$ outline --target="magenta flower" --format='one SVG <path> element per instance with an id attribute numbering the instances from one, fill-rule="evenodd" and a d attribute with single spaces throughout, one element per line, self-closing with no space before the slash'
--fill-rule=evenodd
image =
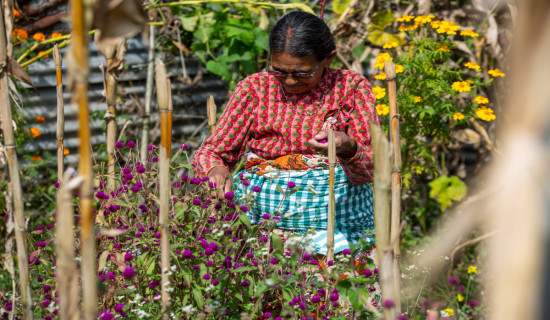
<path id="1" fill-rule="evenodd" d="M 247 212 L 249 210 L 247 206 L 243 205 L 240 207 L 240 208 L 242 212 Z"/>
<path id="2" fill-rule="evenodd" d="M 373 275 L 373 273 L 370 269 L 366 269 L 364 272 L 364 276 L 367 277 L 369 277 Z"/>
<path id="3" fill-rule="evenodd" d="M 271 218 L 270 214 L 265 213 L 265 214 L 262 215 L 262 218 L 268 220 Z"/>
<path id="4" fill-rule="evenodd" d="M 225 192 L 224 198 L 227 200 L 232 200 L 234 197 L 234 193 L 232 192 L 227 192 L 226 194 Z"/>
<path id="5" fill-rule="evenodd" d="M 464 292 L 465 291 L 465 287 L 462 285 L 461 285 L 456 289 L 460 292 Z"/>
<path id="6" fill-rule="evenodd" d="M 447 279 L 447 283 L 450 285 L 454 285 L 453 286 L 458 284 L 458 280 L 457 277 L 453 276 L 451 276 Z"/>
<path id="7" fill-rule="evenodd" d="M 270 257 L 270 263 L 274 265 L 278 264 L 279 261 L 278 260 L 276 257 L 272 257 L 271 259 Z"/>
<path id="8" fill-rule="evenodd" d="M 342 251 L 342 252 L 344 255 L 345 256 L 350 254 L 351 253 L 350 249 L 347 249 L 347 248 Z"/>
<path id="9" fill-rule="evenodd" d="M 247 180 L 242 180 L 242 184 L 245 186 L 249 186 L 250 184 L 251 183 Z"/>
<path id="10" fill-rule="evenodd" d="M 152 144 L 148 146 L 148 151 L 151 152 L 153 152 L 156 148 L 157 150 L 157 146 L 153 144 Z"/>
<path id="11" fill-rule="evenodd" d="M 188 145 L 184 143 L 185 144 L 181 144 L 180 147 L 181 150 L 184 151 L 187 149 L 188 149 Z"/>
<path id="12" fill-rule="evenodd" d="M 470 301 L 469 301 L 468 305 L 473 308 L 477 307 L 481 304 L 480 303 L 478 300 L 474 299 Z"/>
<path id="13" fill-rule="evenodd" d="M 131 261 L 133 259 L 133 255 L 130 253 L 126 253 L 124 256 L 124 260 L 127 261 Z"/>
<path id="14" fill-rule="evenodd" d="M 37 242 L 36 245 L 37 247 L 42 248 L 46 247 L 47 245 L 48 244 L 44 241 L 39 241 L 41 242 Z"/>
<path id="15" fill-rule="evenodd" d="M 240 286 L 244 287 L 248 287 L 250 284 L 250 282 L 246 280 L 244 281 L 242 281 L 240 285 Z"/>
<path id="16" fill-rule="evenodd" d="M 118 140 L 115 144 L 115 148 L 120 148 L 124 147 L 124 146 L 123 142 L 119 141 Z"/>
<path id="17" fill-rule="evenodd" d="M 213 254 L 214 254 L 214 250 L 211 248 L 206 248 L 204 252 L 205 254 L 205 255 L 209 256 Z"/>
<path id="18" fill-rule="evenodd" d="M 114 315 L 111 312 L 107 311 L 103 311 L 100 316 L 100 320 L 110 320 L 114 319 Z"/>
<path id="19" fill-rule="evenodd" d="M 288 181 L 287 187 L 290 189 L 294 188 L 296 186 L 295 182 L 291 181 L 289 183 Z"/>
<path id="20" fill-rule="evenodd" d="M 138 166 L 136 169 L 137 172 L 140 173 L 144 173 L 146 170 L 147 169 L 143 166 Z"/>
<path id="21" fill-rule="evenodd" d="M 201 200 L 197 198 L 193 199 L 193 205 L 197 205 L 197 206 L 201 205 Z"/>
<path id="22" fill-rule="evenodd" d="M 207 280 L 211 279 L 211 275 L 209 274 L 204 274 L 202 278 L 202 279 Z"/>
<path id="23" fill-rule="evenodd" d="M 408 316 L 406 314 L 402 313 L 403 314 L 398 314 L 397 317 L 398 320 L 408 320 Z"/>
<path id="24" fill-rule="evenodd" d="M 261 192 L 262 188 L 259 186 L 254 186 L 252 190 L 255 192 Z"/>
<path id="25" fill-rule="evenodd" d="M 272 314 L 270 312 L 266 312 L 263 314 L 263 318 L 267 319 L 272 317 Z"/>
<path id="26" fill-rule="evenodd" d="M 217 279 L 213 279 L 211 282 L 211 283 L 213 286 L 217 286 L 219 282 L 218 281 Z"/>
<path id="27" fill-rule="evenodd" d="M 124 304 L 117 304 L 115 307 L 115 311 L 119 313 L 123 312 L 124 306 Z"/>
<path id="28" fill-rule="evenodd" d="M 139 192 L 141 188 L 137 185 L 135 185 L 131 187 L 131 191 L 135 193 Z"/>
<path id="29" fill-rule="evenodd" d="M 129 174 L 133 171 L 132 170 L 131 168 L 123 168 L 122 172 L 124 175 Z"/>
<path id="30" fill-rule="evenodd" d="M 123 273 L 122 274 L 125 279 L 129 279 L 133 278 L 136 274 L 136 272 L 131 266 L 127 266 L 123 271 Z"/>
<path id="31" fill-rule="evenodd" d="M 132 149 L 130 148 L 135 148 L 135 143 L 131 141 L 130 141 L 126 143 L 126 147 Z"/>
<path id="32" fill-rule="evenodd" d="M 55 185 L 56 190 L 57 189 L 61 186 L 60 182 L 55 182 L 54 187 Z"/>
<path id="33" fill-rule="evenodd" d="M 182 258 L 185 259 L 190 259 L 195 258 L 195 257 L 190 250 L 184 250 L 182 254 Z"/>
<path id="34" fill-rule="evenodd" d="M 395 305 L 394 301 L 390 299 L 386 299 L 385 301 L 384 299 L 382 306 L 385 308 L 393 308 Z"/>
<path id="35" fill-rule="evenodd" d="M 189 180 L 189 176 L 186 174 L 184 174 L 181 179 L 183 182 L 184 180 L 184 182 Z"/>
<path id="36" fill-rule="evenodd" d="M 136 234 L 135 232 L 135 237 L 138 238 L 142 237 L 142 233 L 138 232 Z"/>
<path id="37" fill-rule="evenodd" d="M 109 271 L 106 274 L 107 278 L 110 278 L 108 279 L 114 280 L 116 277 L 114 273 L 115 272 Z"/>
<path id="38" fill-rule="evenodd" d="M 45 300 L 44 299 L 41 303 L 41 306 L 45 308 L 49 306 L 50 302 L 51 301 Z"/>
<path id="39" fill-rule="evenodd" d="M 320 301 L 320 297 L 316 295 L 312 297 L 311 300 L 312 303 L 319 303 Z"/>
<path id="40" fill-rule="evenodd" d="M 330 301 L 337 301 L 339 298 L 339 294 L 337 293 L 332 293 L 329 298 Z"/>

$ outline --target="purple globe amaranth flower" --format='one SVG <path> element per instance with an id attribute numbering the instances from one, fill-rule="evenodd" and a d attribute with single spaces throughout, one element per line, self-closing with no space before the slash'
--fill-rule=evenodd
<path id="1" fill-rule="evenodd" d="M 148 285 L 149 289 L 153 290 L 154 288 L 155 290 L 156 286 L 157 288 L 160 282 L 159 280 L 155 280 Z"/>
<path id="2" fill-rule="evenodd" d="M 230 200 L 234 199 L 234 193 L 230 191 L 230 192 L 225 193 L 224 197 L 226 200 Z"/>
<path id="3" fill-rule="evenodd" d="M 207 280 L 211 279 L 211 275 L 209 274 L 204 274 L 202 278 L 202 279 Z"/>
<path id="4" fill-rule="evenodd" d="M 464 292 L 465 291 L 465 287 L 462 285 L 461 285 L 456 289 L 460 292 Z"/>
<path id="5" fill-rule="evenodd" d="M 129 174 L 133 171 L 132 170 L 131 168 L 124 168 L 123 167 L 122 172 L 124 175 Z"/>
<path id="6" fill-rule="evenodd" d="M 320 296 L 324 296 L 326 293 L 325 289 L 321 288 L 317 290 L 317 292 Z"/>
<path id="7" fill-rule="evenodd" d="M 390 299 L 387 299 L 383 301 L 382 306 L 385 308 L 393 308 L 395 305 L 394 301 Z"/>
<path id="8" fill-rule="evenodd" d="M 240 286 L 244 287 L 248 287 L 250 284 L 250 282 L 246 280 L 245 280 L 241 282 Z"/>
<path id="9" fill-rule="evenodd" d="M 155 235 L 156 240 L 157 239 L 160 239 L 162 237 L 162 233 L 161 232 L 157 232 Z"/>
<path id="10" fill-rule="evenodd" d="M 401 313 L 403 314 L 398 314 L 397 316 L 397 320 L 408 320 L 408 318 L 407 314 Z"/>
<path id="11" fill-rule="evenodd" d="M 288 182 L 287 186 L 289 189 L 293 189 L 296 185 L 296 183 L 292 181 Z"/>
<path id="12" fill-rule="evenodd" d="M 114 315 L 109 311 L 103 311 L 100 316 L 100 320 L 110 320 L 114 319 Z"/>
<path id="13" fill-rule="evenodd" d="M 310 265 L 318 265 L 318 261 L 315 259 L 311 259 L 309 262 Z"/>
<path id="14" fill-rule="evenodd" d="M 153 157 L 151 160 L 151 162 L 155 162 L 155 163 L 159 161 L 159 158 L 157 157 Z"/>
<path id="15" fill-rule="evenodd" d="M 133 179 L 133 175 L 130 173 L 124 175 L 124 179 L 128 180 L 132 180 Z"/>
<path id="16" fill-rule="evenodd" d="M 254 258 L 254 254 L 253 254 L 249 252 L 249 253 L 246 254 L 246 256 L 249 260 L 250 259 Z"/>
<path id="17" fill-rule="evenodd" d="M 151 152 L 152 152 L 157 149 L 157 146 L 153 144 L 152 144 L 148 146 L 148 151 Z"/>
<path id="18" fill-rule="evenodd" d="M 272 314 L 270 312 L 266 312 L 263 314 L 263 318 L 267 319 L 272 317 Z"/>
<path id="19" fill-rule="evenodd" d="M 40 248 L 43 248 L 47 246 L 47 243 L 44 241 L 40 241 L 36 243 L 36 246 Z"/>
<path id="20" fill-rule="evenodd" d="M 213 261 L 207 261 L 206 264 L 206 266 L 210 267 L 214 266 L 214 265 Z"/>
<path id="21" fill-rule="evenodd" d="M 311 300 L 312 303 L 319 303 L 320 301 L 320 297 L 316 295 L 312 297 Z"/>
<path id="22" fill-rule="evenodd" d="M 215 182 L 211 181 L 210 183 L 209 181 L 209 186 L 211 189 L 215 189 L 217 186 L 217 184 Z"/>
<path id="23" fill-rule="evenodd" d="M 55 182 L 54 185 L 57 190 L 61 185 L 60 182 Z"/>
<path id="24" fill-rule="evenodd" d="M 46 315 L 44 318 L 44 320 L 52 320 L 52 317 L 50 315 Z"/>
<path id="25" fill-rule="evenodd" d="M 469 301 L 468 305 L 473 308 L 477 307 L 481 304 L 480 303 L 477 299 L 472 299 L 474 300 Z"/>
<path id="26" fill-rule="evenodd" d="M 228 201 L 227 203 L 227 207 L 231 208 L 235 208 L 236 206 L 235 202 L 231 201 Z"/>
<path id="27" fill-rule="evenodd" d="M 251 183 L 247 180 L 242 180 L 242 184 L 245 186 L 249 186 L 250 184 Z"/>
<path id="28" fill-rule="evenodd" d="M 124 256 L 124 260 L 127 261 L 131 261 L 133 259 L 133 255 L 130 253 L 126 253 Z"/>
<path id="29" fill-rule="evenodd" d="M 188 149 L 189 146 L 188 145 L 184 143 L 185 144 L 181 144 L 180 147 L 181 150 L 184 151 L 187 149 Z"/>
<path id="30" fill-rule="evenodd" d="M 378 268 L 375 268 L 373 272 L 376 274 L 378 274 L 379 270 Z"/>
<path id="31" fill-rule="evenodd" d="M 138 166 L 136 169 L 137 172 L 140 173 L 144 173 L 146 170 L 147 169 L 143 166 Z"/>
<path id="32" fill-rule="evenodd" d="M 347 248 L 342 251 L 342 252 L 344 255 L 345 256 L 350 254 L 351 253 L 350 249 Z"/>
<path id="33" fill-rule="evenodd" d="M 127 266 L 123 271 L 122 274 L 125 279 L 129 279 L 133 278 L 136 274 L 136 272 L 131 266 Z"/>
<path id="34" fill-rule="evenodd" d="M 213 286 L 217 286 L 219 283 L 217 279 L 212 279 L 211 283 Z"/>
<path id="35" fill-rule="evenodd" d="M 6 307 L 5 307 L 7 311 L 12 311 L 13 309 L 13 305 L 11 301 L 7 301 L 9 302 L 6 302 Z"/>
<path id="36" fill-rule="evenodd" d="M 185 182 L 189 180 L 189 176 L 186 174 L 184 174 L 181 179 L 181 180 Z"/>
<path id="37" fill-rule="evenodd" d="M 114 280 L 116 277 L 114 273 L 115 272 L 109 271 L 106 274 L 107 278 L 110 278 L 108 279 Z"/>
<path id="38" fill-rule="evenodd" d="M 328 266 L 332 266 L 334 264 L 333 260 L 329 260 L 327 263 Z"/>
<path id="39" fill-rule="evenodd" d="M 135 232 L 135 237 L 138 238 L 142 237 L 142 233 L 141 232 L 137 232 L 136 234 Z"/>
<path id="40" fill-rule="evenodd" d="M 126 147 L 129 148 L 135 148 L 136 145 L 135 144 L 133 141 L 129 141 L 126 143 Z"/>
<path id="41" fill-rule="evenodd" d="M 199 179 L 195 178 L 191 178 L 190 181 L 190 183 L 195 185 L 199 185 L 203 182 Z"/>
<path id="42" fill-rule="evenodd" d="M 243 205 L 240 207 L 240 208 L 242 212 L 247 212 L 249 210 L 247 206 Z"/>
<path id="43" fill-rule="evenodd" d="M 200 266 L 198 265 L 193 265 L 193 267 L 192 268 L 196 270 L 199 270 L 200 268 Z"/>
<path id="44" fill-rule="evenodd" d="M 366 269 L 363 274 L 364 274 L 365 277 L 369 277 L 373 275 L 373 273 L 370 269 Z"/>
<path id="45" fill-rule="evenodd" d="M 206 248 L 204 251 L 205 255 L 209 256 L 213 254 L 214 254 L 214 250 L 211 248 Z"/>
<path id="46" fill-rule="evenodd" d="M 269 220 L 271 217 L 271 215 L 266 213 L 265 212 L 262 216 L 262 220 L 263 219 Z"/>
<path id="47" fill-rule="evenodd" d="M 268 238 L 266 236 L 262 236 L 261 241 L 265 243 L 269 242 L 268 241 Z"/>
<path id="48" fill-rule="evenodd" d="M 178 188 L 181 187 L 181 183 L 177 182 L 173 185 L 174 188 Z"/>
<path id="49" fill-rule="evenodd" d="M 329 298 L 330 301 L 336 301 L 340 298 L 339 297 L 338 293 L 332 293 Z"/>
<path id="50" fill-rule="evenodd" d="M 123 312 L 124 306 L 124 304 L 120 304 L 120 303 L 115 306 L 115 311 L 119 313 L 122 312 Z"/>
<path id="51" fill-rule="evenodd" d="M 104 191 L 100 191 L 95 194 L 96 198 L 101 199 L 107 200 L 109 199 L 109 195 L 107 195 Z"/>
<path id="52" fill-rule="evenodd" d="M 270 263 L 274 265 L 278 264 L 279 261 L 278 260 L 276 257 L 272 257 L 271 259 L 270 257 Z"/>
<path id="53" fill-rule="evenodd" d="M 43 288 L 43 290 L 45 293 L 51 291 L 51 286 L 49 285 L 44 285 Z"/>
<path id="54" fill-rule="evenodd" d="M 195 258 L 195 257 L 190 250 L 184 250 L 182 254 L 182 258 L 185 259 L 190 259 Z"/>
<path id="55" fill-rule="evenodd" d="M 257 192 L 261 192 L 262 188 L 259 186 L 254 186 L 252 189 L 252 191 Z"/>
<path id="56" fill-rule="evenodd" d="M 137 185 L 135 185 L 131 187 L 131 191 L 135 193 L 139 192 L 141 188 Z"/>
<path id="57" fill-rule="evenodd" d="M 124 147 L 124 143 L 120 141 L 117 141 L 115 144 L 115 148 L 122 148 Z"/>
<path id="58" fill-rule="evenodd" d="M 193 205 L 197 205 L 197 206 L 201 205 L 201 200 L 197 198 L 193 199 Z"/>
<path id="59" fill-rule="evenodd" d="M 447 282 L 449 285 L 453 285 L 453 286 L 458 284 L 458 280 L 456 276 L 450 276 L 449 278 L 448 276 Z"/>
<path id="60" fill-rule="evenodd" d="M 45 300 L 44 299 L 41 303 L 41 306 L 45 308 L 49 306 L 50 302 L 51 301 Z"/>

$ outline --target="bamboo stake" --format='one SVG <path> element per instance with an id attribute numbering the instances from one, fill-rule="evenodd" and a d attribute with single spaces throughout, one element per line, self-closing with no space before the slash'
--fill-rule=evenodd
<path id="1" fill-rule="evenodd" d="M 154 69 L 154 61 L 155 31 L 155 26 L 150 24 L 148 55 L 148 63 L 146 84 L 145 99 L 145 107 L 144 114 L 142 118 L 142 130 L 141 134 L 140 157 L 143 163 L 146 160 L 147 156 L 149 142 L 150 120 L 151 107 L 153 87 Z"/>
<path id="2" fill-rule="evenodd" d="M 380 263 L 380 281 L 382 289 L 383 301 L 390 300 L 394 301 L 395 294 L 392 276 L 392 251 L 390 245 L 390 210 L 389 206 L 390 172 L 390 165 L 389 156 L 390 150 L 388 142 L 380 128 L 373 124 L 371 124 L 373 139 L 375 172 L 374 177 L 374 191 L 375 225 L 376 250 Z M 396 314 L 394 308 L 384 308 L 384 319 L 396 319 Z"/>
<path id="3" fill-rule="evenodd" d="M 328 150 L 329 172 L 329 204 L 328 208 L 327 231 L 327 261 L 334 260 L 334 244 L 335 222 L 335 179 L 335 173 L 336 157 L 334 133 L 331 127 L 328 132 Z"/>
<path id="4" fill-rule="evenodd" d="M 80 190 L 79 209 L 81 217 L 81 245 L 82 259 L 81 264 L 83 296 L 83 319 L 88 320 L 97 319 L 97 285 L 95 243 L 95 236 L 93 226 L 92 200 L 93 187 L 90 136 L 91 134 L 88 101 L 89 50 L 88 52 L 89 37 L 87 32 L 89 24 L 85 21 L 86 12 L 90 10 L 89 3 L 82 0 L 71 0 L 72 38 L 73 40 L 70 47 L 71 61 L 69 65 L 69 75 L 74 79 L 73 96 L 73 101 L 78 109 L 78 118 L 79 126 L 78 135 L 80 140 L 79 149 L 79 173 L 83 180 Z"/>
<path id="5" fill-rule="evenodd" d="M 401 169 L 402 165 L 401 150 L 401 142 L 399 128 L 399 122 L 400 116 L 397 101 L 395 64 L 390 60 L 385 66 L 385 71 L 387 79 L 390 119 L 390 141 L 393 147 L 392 158 L 392 167 L 391 188 L 392 192 L 391 201 L 391 219 L 390 236 L 393 246 L 392 248 L 394 256 L 392 268 L 393 280 L 396 294 L 401 292 L 400 247 L 400 224 L 401 218 L 400 214 L 401 204 Z M 401 307 L 400 294 L 394 295 L 397 314 L 401 312 Z"/>
<path id="6" fill-rule="evenodd" d="M 80 302 L 78 288 L 78 284 L 77 269 L 74 261 L 75 255 L 75 237 L 73 232 L 74 224 L 74 214 L 72 202 L 72 196 L 73 190 L 78 188 L 83 179 L 79 177 L 69 182 L 69 174 L 65 174 L 64 181 L 57 193 L 56 242 L 56 250 L 57 258 L 56 262 L 57 270 L 57 291 L 59 295 L 59 313 L 60 319 L 67 320 L 79 319 L 79 311 L 78 307 Z"/>
<path id="7" fill-rule="evenodd" d="M 161 141 L 159 171 L 160 185 L 160 202 L 159 221 L 161 232 L 161 268 L 162 272 L 161 279 L 162 283 L 161 294 L 163 319 L 168 319 L 168 309 L 170 306 L 170 298 L 167 291 L 169 284 L 168 272 L 170 271 L 170 255 L 169 242 L 168 221 L 170 202 L 170 179 L 169 175 L 170 165 L 172 125 L 172 109 L 171 86 L 165 67 L 161 60 L 157 57 L 156 64 L 156 71 L 157 101 L 160 113 L 161 129 Z"/>
<path id="8" fill-rule="evenodd" d="M 208 97 L 207 104 L 207 111 L 208 125 L 210 126 L 212 133 L 214 132 L 217 120 L 217 108 L 214 99 L 212 95 Z"/>
<path id="9" fill-rule="evenodd" d="M 24 214 L 23 198 L 19 172 L 19 167 L 13 128 L 12 124 L 11 101 L 10 103 L 7 69 L 8 58 L 7 45 L 8 39 L 11 43 L 11 34 L 6 34 L 5 30 L 4 15 L 0 13 L 0 103 L 2 126 L 4 141 L 9 170 L 12 195 L 13 211 L 15 227 L 15 236 L 16 240 L 19 277 L 21 302 L 23 306 L 23 314 L 25 319 L 33 319 L 32 299 L 28 275 L 28 262 L 26 238 L 26 228 Z M 5 12 L 1 3 L 2 13 Z"/>
<path id="10" fill-rule="evenodd" d="M 57 84 L 56 88 L 57 100 L 57 130 L 56 134 L 57 140 L 57 155 L 58 181 L 62 182 L 63 178 L 64 166 L 64 106 L 63 95 L 62 72 L 62 59 L 60 54 L 59 49 L 57 44 L 55 44 L 53 50 L 53 55 L 55 63 L 56 71 L 56 76 Z"/>

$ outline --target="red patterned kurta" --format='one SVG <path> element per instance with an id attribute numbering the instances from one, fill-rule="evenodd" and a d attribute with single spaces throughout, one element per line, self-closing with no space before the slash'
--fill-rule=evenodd
<path id="1" fill-rule="evenodd" d="M 322 126 L 329 117 L 336 120 L 333 126 L 334 130 L 345 132 L 357 141 L 357 151 L 354 157 L 347 159 L 339 157 L 339 161 L 351 183 L 358 185 L 373 181 L 373 153 L 369 128 L 369 120 L 379 125 L 374 104 L 375 99 L 368 81 L 361 74 L 348 70 L 330 69 L 324 76 L 316 87 L 309 92 L 300 94 L 284 94 L 277 79 L 265 72 L 250 75 L 238 84 L 220 119 L 214 132 L 195 153 L 196 175 L 205 176 L 214 166 L 225 166 L 231 169 L 243 154 L 248 145 L 249 151 L 265 159 L 272 159 L 293 153 L 316 154 L 307 141 L 322 130 Z"/>

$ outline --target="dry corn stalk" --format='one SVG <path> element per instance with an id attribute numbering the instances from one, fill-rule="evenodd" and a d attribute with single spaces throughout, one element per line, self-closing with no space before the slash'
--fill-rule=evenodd
<path id="1" fill-rule="evenodd" d="M 57 165 L 58 181 L 62 182 L 63 178 L 64 166 L 64 106 L 63 95 L 62 72 L 62 60 L 57 43 L 53 49 L 53 55 L 55 63 L 56 73 L 56 78 L 57 86 L 56 84 L 57 107 L 57 126 L 56 130 L 57 146 Z"/>
<path id="2" fill-rule="evenodd" d="M 334 133 L 331 127 L 328 132 L 328 150 L 329 172 L 329 203 L 328 208 L 327 231 L 327 261 L 334 260 L 334 245 L 335 223 L 335 173 L 336 157 Z"/>
<path id="3" fill-rule="evenodd" d="M 210 126 L 212 133 L 214 132 L 217 120 L 217 108 L 214 99 L 212 95 L 208 97 L 207 104 L 207 111 L 208 125 Z"/>

